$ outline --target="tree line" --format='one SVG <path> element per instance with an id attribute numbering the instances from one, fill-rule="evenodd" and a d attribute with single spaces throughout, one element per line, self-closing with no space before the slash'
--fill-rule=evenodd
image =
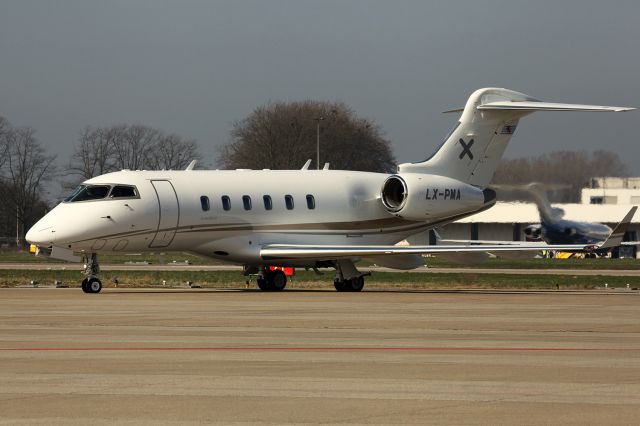
<path id="1" fill-rule="evenodd" d="M 510 159 L 503 159 L 500 163 L 493 178 L 492 183 L 499 184 L 523 184 L 538 182 L 551 185 L 548 195 L 550 202 L 565 203 L 571 203 L 580 202 L 581 194 L 581 189 L 588 185 L 590 178 L 603 176 L 624 177 L 629 175 L 629 170 L 618 154 L 605 150 L 598 150 L 591 152 L 582 150 L 578 151 L 562 150 L 543 154 L 535 157 L 525 157 Z"/>
<path id="2" fill-rule="evenodd" d="M 124 169 L 139 170 L 184 169 L 191 161 L 203 159 L 197 141 L 139 124 L 121 124 L 105 127 L 86 127 L 80 131 L 69 159 L 62 163 L 50 153 L 36 135 L 35 129 L 29 126 L 15 127 L 6 119 L 0 116 L 0 208 L 0 243 L 6 243 L 9 238 L 23 245 L 25 232 L 57 202 L 58 194 L 47 194 L 44 190 L 57 191 L 51 182 L 56 182 L 67 192 L 84 180 L 103 174 Z M 298 102 L 271 102 L 256 108 L 244 118 L 233 123 L 228 142 L 219 148 L 215 162 L 222 169 L 299 169 L 308 159 L 312 159 L 312 168 L 328 163 L 335 169 L 393 173 L 396 169 L 396 161 L 389 141 L 379 125 L 371 120 L 360 117 L 344 103 L 335 102 L 302 101 Z M 627 176 L 628 169 L 617 154 L 607 151 L 560 151 L 536 157 L 502 160 L 496 172 L 493 183 L 526 183 L 535 182 L 567 184 L 571 190 L 553 194 L 551 200 L 557 202 L 578 201 L 581 188 L 594 176 Z M 320 164 L 316 164 L 316 145 L 320 138 Z"/>

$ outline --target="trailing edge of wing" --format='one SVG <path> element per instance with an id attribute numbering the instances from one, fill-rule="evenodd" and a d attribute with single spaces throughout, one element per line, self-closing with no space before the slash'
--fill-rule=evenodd
<path id="1" fill-rule="evenodd" d="M 454 253 L 475 252 L 525 251 L 555 250 L 570 251 L 582 251 L 589 250 L 593 247 L 578 244 L 556 245 L 550 245 L 542 243 L 534 244 L 527 243 L 519 245 L 506 245 L 502 244 L 484 245 L 445 245 L 423 246 L 364 246 L 308 245 L 268 245 L 262 248 L 260 253 L 263 260 L 286 259 L 329 259 L 386 255 Z"/>
<path id="2" fill-rule="evenodd" d="M 497 102 L 491 102 L 477 106 L 477 109 L 482 110 L 511 110 L 534 111 L 564 111 L 609 112 L 622 112 L 634 110 L 635 108 L 611 106 L 602 106 L 590 105 L 555 103 L 528 101 L 501 101 Z"/>

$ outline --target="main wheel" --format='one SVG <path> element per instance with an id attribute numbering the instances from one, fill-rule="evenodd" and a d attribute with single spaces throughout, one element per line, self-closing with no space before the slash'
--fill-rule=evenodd
<path id="1" fill-rule="evenodd" d="M 287 278 L 284 272 L 280 270 L 274 270 L 267 275 L 267 279 L 270 285 L 271 290 L 278 291 L 282 291 L 286 286 L 287 282 Z"/>
<path id="2" fill-rule="evenodd" d="M 353 278 L 349 281 L 351 281 L 351 291 L 361 291 L 364 287 L 364 277 L 362 276 L 358 276 L 360 277 Z"/>
<path id="3" fill-rule="evenodd" d="M 89 279 L 88 280 L 85 286 L 88 290 L 88 293 L 98 293 L 101 291 L 102 285 L 101 281 L 97 278 L 94 277 Z"/>
<path id="4" fill-rule="evenodd" d="M 337 279 L 335 280 L 334 281 L 334 285 L 335 289 L 339 292 L 343 292 L 347 291 L 347 289 L 346 282 L 342 280 Z"/>
<path id="5" fill-rule="evenodd" d="M 90 292 L 88 287 L 87 286 L 88 280 L 86 277 L 82 282 L 81 286 L 83 291 L 83 292 L 88 293 Z"/>
<path id="6" fill-rule="evenodd" d="M 257 280 L 257 284 L 261 291 L 268 291 L 271 289 L 268 281 L 264 278 L 258 278 Z"/>
<path id="7" fill-rule="evenodd" d="M 364 277 L 360 276 L 361 277 L 355 277 L 351 279 L 345 281 L 346 291 L 353 292 L 361 292 L 364 286 Z"/>

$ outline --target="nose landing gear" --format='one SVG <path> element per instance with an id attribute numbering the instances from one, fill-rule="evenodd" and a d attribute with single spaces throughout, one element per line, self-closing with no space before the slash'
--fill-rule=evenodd
<path id="1" fill-rule="evenodd" d="M 92 253 L 83 255 L 83 259 L 85 264 L 85 268 L 83 272 L 86 278 L 82 281 L 82 290 L 86 293 L 99 293 L 102 288 L 102 284 L 98 276 L 100 270 L 96 253 Z"/>

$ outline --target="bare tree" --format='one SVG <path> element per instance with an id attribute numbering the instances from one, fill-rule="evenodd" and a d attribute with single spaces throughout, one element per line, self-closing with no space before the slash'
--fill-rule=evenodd
<path id="1" fill-rule="evenodd" d="M 380 126 L 369 120 L 357 117 L 353 111 L 343 103 L 335 103 L 311 101 L 285 103 L 281 102 L 271 103 L 258 107 L 247 117 L 234 123 L 231 135 L 231 141 L 220 149 L 217 161 L 222 168 L 248 168 L 297 169 L 309 158 L 316 162 L 316 148 L 318 125 L 320 130 L 321 163 L 329 162 L 336 169 L 388 172 L 395 170 L 395 159 L 390 148 L 389 140 L 384 139 Z"/>
<path id="2" fill-rule="evenodd" d="M 604 150 L 599 150 L 592 153 L 584 151 L 559 151 L 543 154 L 537 157 L 502 160 L 494 176 L 493 183 L 502 184 L 512 184 L 538 182 L 550 184 L 560 184 L 568 189 L 557 190 L 550 194 L 550 202 L 579 202 L 581 189 L 587 184 L 589 179 L 594 176 L 628 176 L 628 168 L 616 153 Z"/>
<path id="3" fill-rule="evenodd" d="M 83 180 L 98 175 L 121 169 L 130 169 L 134 170 L 145 169 L 178 169 L 186 167 L 193 160 L 200 160 L 202 157 L 198 151 L 198 146 L 196 140 L 185 140 L 174 134 L 166 135 L 159 130 L 141 125 L 116 125 L 114 126 L 94 129 L 87 127 L 81 132 L 72 157 L 69 169 Z"/>
<path id="4" fill-rule="evenodd" d="M 137 170 L 146 168 L 147 164 L 147 160 L 160 136 L 160 132 L 154 129 L 140 125 L 125 126 L 114 126 L 110 130 L 114 132 L 112 142 L 114 153 L 115 164 L 118 169 L 126 169 Z"/>
<path id="5" fill-rule="evenodd" d="M 114 151 L 112 141 L 115 132 L 111 129 L 105 128 L 100 128 L 92 129 L 89 127 L 85 127 L 80 135 L 73 154 L 72 155 L 69 170 L 73 173 L 79 175 L 82 180 L 113 171 L 115 170 Z"/>
<path id="6" fill-rule="evenodd" d="M 180 137 L 174 134 L 166 135 L 160 134 L 152 150 L 148 152 L 146 160 L 147 164 L 146 168 L 157 170 L 165 169 L 174 170 L 183 169 L 193 160 L 201 160 L 202 157 L 198 151 L 198 146 L 195 140 L 184 140 Z"/>
<path id="7" fill-rule="evenodd" d="M 4 117 L 0 116 L 0 168 L 2 168 L 5 163 L 8 152 L 8 148 L 9 146 L 8 141 L 7 134 L 9 130 L 10 126 L 8 122 Z"/>
<path id="8" fill-rule="evenodd" d="M 52 175 L 55 169 L 54 162 L 56 157 L 47 155 L 45 150 L 35 137 L 35 129 L 28 127 L 10 128 L 6 133 L 8 148 L 8 154 L 6 158 L 6 174 L 2 187 L 2 198 L 12 204 L 18 224 L 18 240 L 24 240 L 25 229 L 33 222 L 34 207 L 41 202 L 42 183 Z"/>

